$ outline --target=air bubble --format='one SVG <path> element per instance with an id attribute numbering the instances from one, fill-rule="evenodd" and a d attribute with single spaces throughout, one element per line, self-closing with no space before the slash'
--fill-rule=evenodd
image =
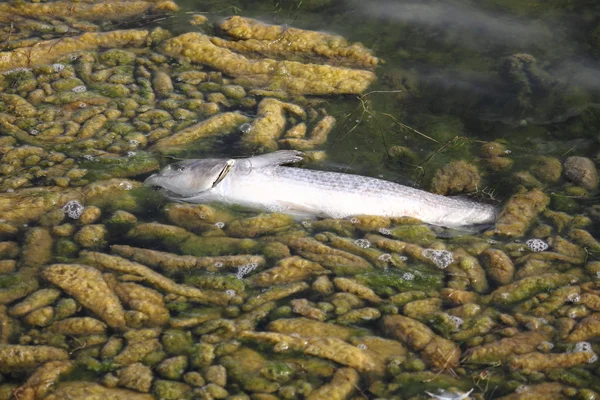
<path id="1" fill-rule="evenodd" d="M 87 88 L 85 86 L 81 85 L 73 88 L 72 91 L 75 93 L 81 93 L 86 92 Z"/>
<path id="2" fill-rule="evenodd" d="M 415 275 L 409 272 L 405 272 L 402 276 L 403 279 L 407 281 L 412 281 L 415 277 Z"/>
<path id="3" fill-rule="evenodd" d="M 223 228 L 225 227 L 225 223 L 223 222 L 216 222 L 214 225 L 218 228 L 222 229 Z"/>
<path id="4" fill-rule="evenodd" d="M 580 299 L 581 299 L 579 294 L 575 293 L 571 293 L 567 298 L 567 302 L 568 301 L 572 303 L 579 303 Z"/>
<path id="5" fill-rule="evenodd" d="M 464 320 L 462 318 L 455 316 L 450 315 L 449 318 L 454 324 L 456 329 L 458 329 L 464 324 Z"/>
<path id="6" fill-rule="evenodd" d="M 386 262 L 390 262 L 392 260 L 392 256 L 390 254 L 386 253 L 385 253 L 378 256 L 378 260 Z"/>
<path id="7" fill-rule="evenodd" d="M 37 136 L 39 133 L 40 132 L 36 129 L 31 129 L 29 132 L 29 134 L 33 136 Z"/>
<path id="8" fill-rule="evenodd" d="M 65 66 L 63 64 L 59 63 L 54 63 L 56 64 L 52 64 L 52 67 L 54 71 L 58 73 L 64 70 Z"/>
<path id="9" fill-rule="evenodd" d="M 367 348 L 367 346 L 365 344 L 361 343 L 362 344 L 358 344 L 357 347 L 358 349 L 362 350 L 366 350 Z"/>
<path id="10" fill-rule="evenodd" d="M 378 231 L 380 233 L 383 235 L 391 235 L 392 233 L 390 229 L 386 228 L 379 228 Z"/>
<path id="11" fill-rule="evenodd" d="M 238 271 L 236 274 L 236 278 L 240 280 L 253 271 L 258 267 L 257 263 L 251 263 L 238 267 Z"/>
<path id="12" fill-rule="evenodd" d="M 452 253 L 450 251 L 444 250 L 425 249 L 422 253 L 423 257 L 427 258 L 433 261 L 436 266 L 441 269 L 444 269 L 454 261 Z"/>
<path id="13" fill-rule="evenodd" d="M 84 207 L 83 205 L 76 200 L 72 200 L 68 202 L 63 206 L 63 210 L 70 218 L 74 219 L 78 219 L 81 217 Z"/>
<path id="14" fill-rule="evenodd" d="M 239 126 L 240 133 L 241 132 L 244 134 L 248 134 L 252 129 L 252 125 L 249 123 L 245 123 Z"/>
<path id="15" fill-rule="evenodd" d="M 306 220 L 305 220 L 301 222 L 301 224 L 304 228 L 308 228 L 307 229 L 312 227 L 312 223 L 310 221 Z"/>
<path id="16" fill-rule="evenodd" d="M 230 297 L 234 297 L 236 295 L 236 291 L 231 289 L 229 289 L 224 292 Z"/>
<path id="17" fill-rule="evenodd" d="M 221 262 L 215 262 L 214 265 L 214 267 L 219 268 L 223 267 L 223 263 Z"/>
<path id="18" fill-rule="evenodd" d="M 538 350 L 551 350 L 554 348 L 554 344 L 552 342 L 544 341 L 537 346 Z"/>
<path id="19" fill-rule="evenodd" d="M 544 251 L 548 248 L 548 244 L 542 240 L 540 239 L 530 239 L 526 241 L 526 244 L 532 252 L 540 252 Z"/>
<path id="20" fill-rule="evenodd" d="M 125 190 L 132 190 L 133 188 L 133 187 L 132 183 L 125 181 L 122 182 L 118 185 Z"/>
<path id="21" fill-rule="evenodd" d="M 369 248 L 371 245 L 370 241 L 369 241 L 366 239 L 358 239 L 354 242 L 358 247 L 363 248 Z"/>
<path id="22" fill-rule="evenodd" d="M 592 352 L 592 345 L 588 342 L 577 342 L 573 351 L 574 353 L 583 352 Z"/>
<path id="23" fill-rule="evenodd" d="M 130 151 L 126 153 L 127 157 L 134 157 L 137 153 L 134 151 Z"/>
<path id="24" fill-rule="evenodd" d="M 358 224 L 360 222 L 358 218 L 354 217 L 350 219 L 350 222 L 353 224 Z"/>

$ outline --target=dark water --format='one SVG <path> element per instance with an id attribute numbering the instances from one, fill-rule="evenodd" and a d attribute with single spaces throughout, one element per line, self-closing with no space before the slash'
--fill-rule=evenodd
<path id="1" fill-rule="evenodd" d="M 560 156 L 564 154 L 595 156 L 598 149 L 597 132 L 600 115 L 597 108 L 600 92 L 600 31 L 598 27 L 599 5 L 583 1 L 524 2 L 486 1 L 482 2 L 460 1 L 443 2 L 431 1 L 281 1 L 277 2 L 181 2 L 186 11 L 202 12 L 213 21 L 235 13 L 260 19 L 266 22 L 334 33 L 362 43 L 386 62 L 377 68 L 378 80 L 362 98 L 363 104 L 351 95 L 328 102 L 330 113 L 338 118 L 338 124 L 327 149 L 330 160 L 352 170 L 399 179 L 405 178 L 419 184 L 424 165 L 426 176 L 429 169 L 455 158 L 471 158 L 476 156 L 475 142 L 480 141 L 503 140 L 517 161 L 533 154 Z M 413 165 L 398 164 L 388 159 L 386 150 L 395 145 L 409 146 L 419 158 Z M 468 139 L 469 145 L 453 150 L 442 147 L 456 136 Z M 512 59 L 524 54 L 532 60 L 529 68 Z M 172 30 L 186 30 L 185 26 L 166 23 Z M 435 153 L 433 160 L 423 161 Z"/>

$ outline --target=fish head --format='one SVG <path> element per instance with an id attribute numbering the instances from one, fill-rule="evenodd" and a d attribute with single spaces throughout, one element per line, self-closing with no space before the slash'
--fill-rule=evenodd
<path id="1" fill-rule="evenodd" d="M 194 195 L 211 190 L 225 178 L 235 163 L 235 160 L 229 159 L 190 159 L 171 164 L 167 166 L 157 173 L 152 175 L 145 180 L 144 184 L 162 188 L 175 195 L 185 197 Z"/>

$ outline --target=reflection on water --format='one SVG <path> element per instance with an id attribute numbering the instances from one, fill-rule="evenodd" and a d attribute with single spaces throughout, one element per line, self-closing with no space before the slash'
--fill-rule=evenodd
<path id="1" fill-rule="evenodd" d="M 600 8 L 586 1 L 401 1 L 309 0 L 179 2 L 0 2 L 0 304 L 0 399 L 178 398 L 281 399 L 438 398 L 450 399 L 597 398 L 600 394 L 597 362 L 600 301 L 600 206 L 598 202 Z M 305 150 L 306 166 L 383 178 L 448 196 L 457 195 L 496 205 L 499 214 L 495 227 L 434 228 L 412 219 L 363 216 L 340 219 L 303 219 L 215 204 L 171 203 L 141 183 L 153 172 L 182 158 L 238 157 L 285 148 Z M 218 183 L 228 171 L 219 169 L 205 186 Z"/>

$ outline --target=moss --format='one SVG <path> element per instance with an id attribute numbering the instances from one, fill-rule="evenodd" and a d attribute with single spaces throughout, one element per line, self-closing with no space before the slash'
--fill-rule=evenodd
<path id="1" fill-rule="evenodd" d="M 153 171 L 159 168 L 158 160 L 150 153 L 141 151 L 137 151 L 135 154 L 127 157 L 99 157 L 92 161 L 85 161 L 81 163 L 82 167 L 88 170 L 86 178 L 92 180 L 97 180 L 122 177 L 130 177 L 139 175 Z"/>
<path id="2" fill-rule="evenodd" d="M 244 281 L 239 279 L 233 274 L 229 275 L 197 274 L 196 275 L 188 276 L 183 279 L 185 283 L 204 289 L 208 289 L 224 291 L 225 290 L 233 290 L 239 293 L 244 292 L 245 288 L 245 284 Z"/>
<path id="3" fill-rule="evenodd" d="M 382 273 L 378 272 L 356 275 L 355 280 L 371 288 L 377 293 L 387 293 L 387 288 L 391 288 L 399 292 L 403 292 L 409 290 L 421 290 L 428 291 L 434 289 L 438 289 L 444 287 L 444 273 L 428 268 L 412 268 L 410 272 L 402 273 L 394 271 L 390 271 Z"/>
<path id="4" fill-rule="evenodd" d="M 112 49 L 99 54 L 99 60 L 106 65 L 109 66 L 126 65 L 131 64 L 135 61 L 136 57 L 135 53 L 129 51 L 118 49 Z"/>
<path id="5" fill-rule="evenodd" d="M 425 246 L 429 244 L 435 240 L 436 236 L 434 232 L 426 225 L 399 225 L 391 230 L 392 236 L 396 239 L 420 245 Z"/>
<path id="6" fill-rule="evenodd" d="M 159 398 L 165 400 L 171 400 L 192 399 L 192 390 L 190 386 L 184 383 L 180 382 L 164 380 L 155 380 L 153 387 L 153 393 Z"/>
<path id="7" fill-rule="evenodd" d="M 577 199 L 573 197 L 566 194 L 558 193 L 551 193 L 550 196 L 551 201 L 550 206 L 553 210 L 561 212 L 565 212 L 571 214 L 579 212 L 581 208 L 581 206 L 577 200 Z"/>
<path id="8" fill-rule="evenodd" d="M 193 344 L 193 340 L 191 332 L 187 332 L 179 330 L 168 330 L 163 333 L 161 338 L 161 342 L 166 352 L 173 355 L 181 355 L 189 353 L 192 349 Z"/>
<path id="9" fill-rule="evenodd" d="M 261 369 L 260 372 L 264 377 L 268 379 L 276 382 L 283 383 L 287 382 L 294 377 L 295 372 L 295 368 L 290 364 L 283 361 L 274 361 L 276 362 L 271 362 Z"/>

